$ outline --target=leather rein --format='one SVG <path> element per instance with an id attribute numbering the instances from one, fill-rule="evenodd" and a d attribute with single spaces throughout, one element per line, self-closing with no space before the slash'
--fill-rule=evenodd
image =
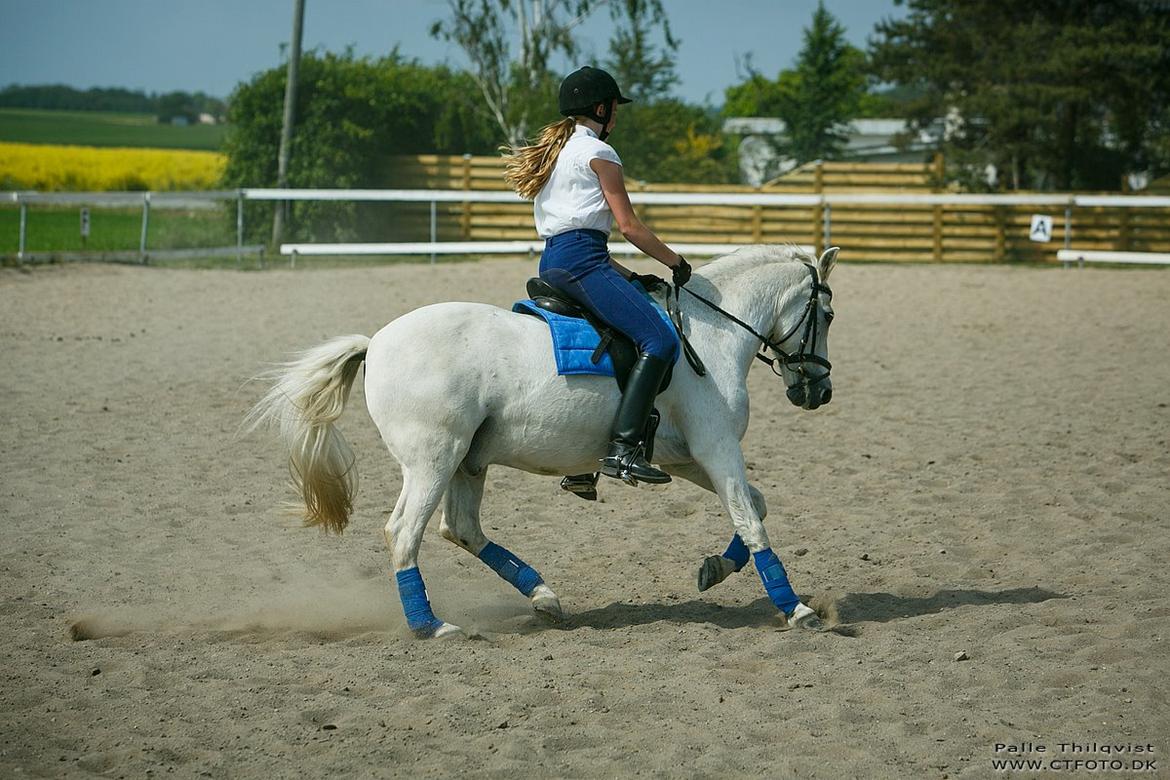
<path id="1" fill-rule="evenodd" d="M 818 333 L 818 319 L 816 312 L 820 294 L 832 295 L 831 289 L 820 281 L 818 272 L 812 264 L 805 263 L 812 277 L 811 291 L 801 316 L 795 325 L 775 342 L 759 333 L 748 324 L 704 297 L 685 287 L 669 285 L 673 290 L 674 296 L 667 295 L 668 311 L 678 331 L 687 360 L 699 376 L 706 375 L 706 369 L 686 337 L 682 325 L 681 312 L 677 302 L 680 290 L 684 290 L 693 297 L 750 333 L 762 343 L 754 357 L 769 365 L 774 374 L 783 378 L 781 368 L 785 366 L 792 367 L 799 379 L 788 388 L 803 384 L 810 385 L 829 377 L 832 367 L 829 361 L 807 350 L 811 346 L 814 350 Z M 795 335 L 804 326 L 797 352 L 789 353 L 780 346 Z M 826 369 L 820 374 L 814 375 L 807 369 L 810 363 Z M 770 359 L 765 351 L 768 347 L 779 357 Z"/>

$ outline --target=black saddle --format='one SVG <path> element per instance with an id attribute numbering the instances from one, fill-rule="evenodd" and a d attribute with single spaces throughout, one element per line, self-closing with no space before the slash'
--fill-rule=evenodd
<path id="1" fill-rule="evenodd" d="M 615 369 L 615 377 L 620 389 L 624 391 L 630 372 L 638 357 L 638 349 L 628 337 L 607 325 L 579 303 L 569 294 L 538 277 L 527 280 L 526 289 L 528 295 L 538 307 L 566 317 L 584 319 L 599 332 L 601 340 L 591 359 L 595 365 L 607 351 L 610 355 Z M 659 394 L 669 387 L 673 372 L 673 364 L 667 371 L 658 389 Z"/>

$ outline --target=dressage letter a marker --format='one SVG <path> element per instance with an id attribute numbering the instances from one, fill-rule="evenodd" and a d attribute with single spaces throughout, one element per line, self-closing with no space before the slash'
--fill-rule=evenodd
<path id="1" fill-rule="evenodd" d="M 1053 218 L 1049 215 L 1041 215 L 1037 214 L 1032 216 L 1030 232 L 1030 240 L 1037 242 L 1050 242 L 1052 235 Z"/>

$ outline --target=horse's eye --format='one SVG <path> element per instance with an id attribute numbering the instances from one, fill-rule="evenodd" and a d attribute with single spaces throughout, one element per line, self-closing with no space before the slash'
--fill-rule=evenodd
<path id="1" fill-rule="evenodd" d="M 832 322 L 834 317 L 834 313 L 830 310 L 825 310 L 824 314 L 827 325 Z"/>

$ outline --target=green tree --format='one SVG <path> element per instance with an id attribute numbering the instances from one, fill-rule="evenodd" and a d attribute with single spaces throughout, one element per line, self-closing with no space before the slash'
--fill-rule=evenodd
<path id="1" fill-rule="evenodd" d="M 787 139 L 782 150 L 800 163 L 811 160 L 837 157 L 846 139 L 845 126 L 859 113 L 862 96 L 865 92 L 865 56 L 861 51 L 846 42 L 844 29 L 824 7 L 822 0 L 814 13 L 811 26 L 804 31 L 804 39 L 793 77 L 787 83 L 781 78 L 782 98 L 777 115 L 785 122 Z"/>
<path id="2" fill-rule="evenodd" d="M 612 0 L 609 5 L 615 28 L 609 43 L 609 59 L 605 65 L 621 87 L 624 94 L 640 102 L 647 102 L 667 97 L 679 80 L 675 68 L 674 54 L 680 43 L 672 34 L 667 16 L 660 0 Z M 655 28 L 660 28 L 663 36 L 662 46 L 656 45 L 653 40 Z"/>
<path id="3" fill-rule="evenodd" d="M 945 149 L 961 178 L 971 185 L 988 162 L 999 169 L 1001 182 L 1012 189 L 1116 189 L 1125 173 L 1140 170 L 1165 170 L 1168 162 L 1164 141 L 1170 96 L 1170 9 L 1165 4 L 1135 0 L 986 0 L 976 3 L 953 0 L 905 0 L 909 12 L 904 19 L 881 22 L 870 47 L 876 74 L 885 81 L 917 89 L 919 97 L 908 105 L 912 118 L 919 127 L 942 117 L 948 121 Z"/>
<path id="4" fill-rule="evenodd" d="M 615 0 L 608 5 L 615 29 L 609 42 L 610 57 L 604 64 L 618 82 L 623 92 L 635 101 L 620 108 L 617 128 L 613 139 L 622 157 L 627 179 L 660 183 L 722 183 L 734 181 L 736 171 L 734 151 L 721 134 L 718 116 L 709 109 L 693 105 L 669 96 L 678 79 L 675 69 L 675 55 L 679 42 L 673 35 L 662 3 L 658 0 Z M 660 31 L 661 43 L 656 42 Z"/>
<path id="5" fill-rule="evenodd" d="M 666 98 L 644 104 L 623 106 L 619 112 L 616 129 L 610 139 L 621 156 L 626 179 L 660 183 L 734 183 L 738 177 L 737 159 L 734 148 L 721 133 L 721 120 L 716 111 L 693 105 L 674 98 Z"/>
<path id="6" fill-rule="evenodd" d="M 730 117 L 773 117 L 778 116 L 786 94 L 793 90 L 792 81 L 795 77 L 794 72 L 789 70 L 781 71 L 776 80 L 769 79 L 755 68 L 750 53 L 745 56 L 742 64 L 748 76 L 744 81 L 726 88 L 724 96 L 723 115 Z"/>
<path id="7" fill-rule="evenodd" d="M 794 69 L 782 71 L 773 82 L 755 71 L 748 60 L 749 78 L 727 90 L 724 112 L 728 116 L 775 116 L 784 122 L 785 134 L 778 144 L 778 151 L 800 163 L 816 159 L 830 159 L 839 155 L 846 138 L 845 128 L 850 120 L 860 115 L 866 90 L 866 66 L 864 53 L 846 42 L 844 29 L 820 1 L 809 26 L 804 30 L 803 43 Z"/>
<path id="8" fill-rule="evenodd" d="M 355 58 L 351 51 L 341 54 L 309 52 L 303 56 L 296 111 L 297 123 L 290 159 L 289 184 L 293 187 L 325 187 L 374 188 L 395 186 L 389 165 L 392 156 L 423 153 L 487 153 L 495 148 L 495 140 L 476 97 L 476 88 L 469 76 L 441 67 L 426 67 L 395 54 L 379 59 Z M 231 97 L 229 113 L 230 129 L 225 141 L 227 186 L 274 186 L 286 68 L 277 66 L 240 85 Z M 384 207 L 297 201 L 293 208 L 294 235 L 315 240 L 337 240 L 389 230 L 378 226 Z M 250 211 L 246 221 L 258 229 L 266 219 Z"/>
<path id="9" fill-rule="evenodd" d="M 457 43 L 471 62 L 471 74 L 491 115 L 509 145 L 521 145 L 534 128 L 534 117 L 544 113 L 537 107 L 548 104 L 550 94 L 555 96 L 555 83 L 549 68 L 550 56 L 559 53 L 571 58 L 579 51 L 571 31 L 585 19 L 593 5 L 592 0 L 448 0 L 451 18 L 432 24 L 431 36 Z M 514 31 L 519 40 L 519 54 L 514 57 L 510 41 Z"/>
<path id="10" fill-rule="evenodd" d="M 666 51 L 658 55 L 649 40 L 654 26 L 662 26 L 669 49 L 675 45 L 661 0 L 448 0 L 450 18 L 436 22 L 431 29 L 431 35 L 458 44 L 471 62 L 471 74 L 506 143 L 520 146 L 537 127 L 557 118 L 555 99 L 561 75 L 550 71 L 550 58 L 560 54 L 572 62 L 581 51 L 572 31 L 599 6 L 608 4 L 612 18 L 618 23 L 620 49 L 615 55 L 616 78 L 636 91 L 647 90 L 647 95 L 660 94 L 674 84 L 673 60 Z M 512 40 L 518 41 L 518 53 L 513 53 Z"/>

